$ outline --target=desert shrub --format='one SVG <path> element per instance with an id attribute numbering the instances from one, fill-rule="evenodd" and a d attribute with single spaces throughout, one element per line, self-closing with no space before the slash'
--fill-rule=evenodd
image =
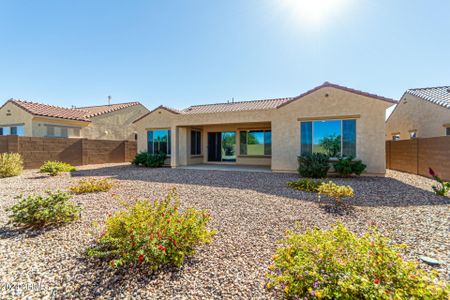
<path id="1" fill-rule="evenodd" d="M 341 205 L 343 204 L 342 199 L 342 198 L 347 197 L 353 197 L 354 193 L 353 189 L 349 186 L 343 185 L 338 185 L 331 181 L 327 182 L 329 183 L 323 183 L 318 187 L 318 191 L 320 195 L 325 195 L 334 199 L 336 204 Z"/>
<path id="2" fill-rule="evenodd" d="M 412 261 L 404 260 L 399 252 L 406 246 L 393 244 L 374 229 L 370 230 L 360 237 L 351 232 L 343 224 L 339 223 L 329 230 L 321 230 L 317 228 L 309 229 L 303 234 L 298 234 L 290 230 L 273 257 L 273 264 L 269 267 L 269 271 L 266 275 L 269 280 L 267 287 L 275 289 L 289 299 L 403 299 L 446 299 L 449 295 L 449 288 L 444 283 L 438 282 L 437 272 L 427 272 L 418 268 L 417 264 Z"/>
<path id="3" fill-rule="evenodd" d="M 441 179 L 433 170 L 432 168 L 429 168 L 429 173 L 432 177 L 438 184 L 437 185 L 433 185 L 432 188 L 435 193 L 436 194 L 442 196 L 446 196 L 450 190 L 450 182 L 446 182 Z"/>
<path id="4" fill-rule="evenodd" d="M 338 158 L 338 162 L 332 164 L 336 172 L 342 177 L 348 177 L 352 175 L 352 174 L 361 175 L 361 173 L 365 170 L 366 166 L 367 165 L 363 164 L 361 160 L 356 160 L 355 161 L 353 157 L 348 157 L 342 158 Z"/>
<path id="5" fill-rule="evenodd" d="M 147 167 L 154 168 L 160 167 L 164 165 L 164 162 L 167 156 L 165 153 L 160 153 L 154 154 L 146 152 L 141 152 L 136 155 L 132 162 L 134 165 Z"/>
<path id="6" fill-rule="evenodd" d="M 59 174 L 61 172 L 71 172 L 76 170 L 76 168 L 68 163 L 56 161 L 46 161 L 40 168 L 40 173 L 47 173 L 51 176 L 55 176 Z"/>
<path id="7" fill-rule="evenodd" d="M 319 186 L 323 183 L 323 181 L 307 179 L 301 179 L 296 181 L 288 182 L 288 186 L 294 189 L 295 189 L 308 192 L 312 192 L 317 193 L 318 191 Z"/>
<path id="8" fill-rule="evenodd" d="M 298 157 L 298 161 L 299 165 L 298 170 L 299 174 L 303 177 L 314 178 L 326 178 L 327 174 L 330 167 L 329 162 L 329 158 L 327 155 L 320 153 L 314 153 L 310 154 L 304 154 Z"/>
<path id="9" fill-rule="evenodd" d="M 105 231 L 99 239 L 97 245 L 88 249 L 87 254 L 94 257 L 105 257 L 110 260 L 110 264 L 114 267 L 130 264 L 144 264 L 152 269 L 156 269 L 162 265 L 171 264 L 180 267 L 186 256 L 195 253 L 194 247 L 199 244 L 210 242 L 215 231 L 207 230 L 207 225 L 211 218 L 207 212 L 190 208 L 183 212 L 178 211 L 179 204 L 177 192 L 173 189 L 163 201 L 157 201 L 139 200 L 133 205 L 126 206 L 126 210 L 118 212 L 107 218 Z"/>
<path id="10" fill-rule="evenodd" d="M 18 203 L 7 210 L 11 212 L 9 223 L 18 226 L 41 227 L 53 224 L 67 223 L 79 219 L 80 209 L 73 203 L 69 201 L 70 197 L 69 193 L 59 191 L 53 192 L 47 191 L 47 196 L 33 195 L 26 197 L 21 196 L 17 197 Z"/>
<path id="11" fill-rule="evenodd" d="M 69 187 L 70 192 L 77 194 L 103 192 L 109 191 L 113 186 L 112 182 L 110 180 L 106 179 L 90 179 L 86 180 L 80 180 L 77 185 Z"/>
<path id="12" fill-rule="evenodd" d="M 18 153 L 1 153 L 0 156 L 0 178 L 4 177 L 8 177 L 17 176 L 21 174 L 23 170 L 23 161 L 21 155 Z"/>

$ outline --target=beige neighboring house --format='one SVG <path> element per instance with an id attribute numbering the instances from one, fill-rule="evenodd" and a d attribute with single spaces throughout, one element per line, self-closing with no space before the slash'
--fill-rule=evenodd
<path id="1" fill-rule="evenodd" d="M 414 138 L 421 138 L 445 136 L 450 136 L 450 86 L 444 86 L 442 87 L 435 87 L 410 89 L 405 92 L 400 101 L 386 121 L 386 140 L 402 140 Z"/>
<path id="2" fill-rule="evenodd" d="M 338 154 L 351 155 L 363 161 L 367 166 L 367 174 L 385 174 L 385 110 L 397 102 L 391 99 L 326 82 L 324 84 L 295 97 L 199 105 L 192 106 L 182 110 L 160 106 L 135 121 L 138 134 L 138 151 L 164 152 L 169 155 L 169 164 L 174 167 L 198 164 L 207 164 L 259 165 L 270 167 L 273 172 L 295 172 L 298 166 L 297 158 L 300 153 L 326 152 L 322 145 L 325 138 L 334 139 L 338 146 Z"/>
<path id="3" fill-rule="evenodd" d="M 55 137 L 78 138 L 100 139 L 111 140 L 136 140 L 136 129 L 132 122 L 149 112 L 140 102 L 133 102 L 98 106 L 71 108 L 67 108 L 27 101 L 22 100 L 10 99 L 4 105 L 0 107 L 0 135 L 14 135 L 34 137 Z"/>

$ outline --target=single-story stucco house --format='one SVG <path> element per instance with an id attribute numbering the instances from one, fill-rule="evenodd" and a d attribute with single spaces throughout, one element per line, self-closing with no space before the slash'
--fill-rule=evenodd
<path id="1" fill-rule="evenodd" d="M 351 155 L 363 161 L 367 166 L 367 174 L 385 174 L 385 113 L 387 108 L 398 102 L 384 97 L 325 82 L 325 83 L 296 97 L 198 105 L 181 110 L 160 106 L 135 121 L 138 134 L 138 152 L 164 152 L 168 154 L 171 167 L 208 163 L 215 164 L 257 165 L 270 167 L 272 171 L 283 172 L 295 172 L 298 166 L 297 157 L 300 153 L 325 152 L 323 145 L 324 139 L 336 141 L 338 146 L 337 155 Z"/>
<path id="2" fill-rule="evenodd" d="M 148 113 L 148 109 L 139 102 L 132 102 L 97 106 L 70 108 L 56 106 L 22 100 L 10 99 L 5 104 L 0 107 L 0 135 L 15 135 L 33 137 L 55 137 L 100 139 L 111 140 L 136 140 L 136 132 L 133 121 Z"/>
<path id="3" fill-rule="evenodd" d="M 445 136 L 450 136 L 450 86 L 442 86 L 440 87 L 418 88 L 407 90 L 401 98 L 398 104 L 393 111 L 386 122 L 386 140 L 399 140 Z"/>

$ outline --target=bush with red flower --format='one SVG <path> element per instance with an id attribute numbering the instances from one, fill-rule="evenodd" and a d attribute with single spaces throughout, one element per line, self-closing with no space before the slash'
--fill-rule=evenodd
<path id="1" fill-rule="evenodd" d="M 138 200 L 133 206 L 127 206 L 126 210 L 117 212 L 106 219 L 105 230 L 95 246 L 88 249 L 87 254 L 94 257 L 106 257 L 112 266 L 116 267 L 128 264 L 145 265 L 152 269 L 156 269 L 165 264 L 170 264 L 180 267 L 186 256 L 194 253 L 197 245 L 210 242 L 216 230 L 208 230 L 207 226 L 212 217 L 205 211 L 189 208 L 183 212 L 179 211 L 179 202 L 177 192 L 173 190 L 161 201 Z"/>
<path id="2" fill-rule="evenodd" d="M 269 271 L 266 275 L 269 280 L 267 287 L 279 293 L 279 296 L 290 299 L 417 299 L 446 299 L 450 296 L 449 286 L 439 280 L 436 272 L 427 272 L 419 268 L 415 262 L 404 259 L 399 252 L 406 246 L 393 244 L 374 229 L 359 237 L 347 229 L 341 222 L 329 230 L 321 230 L 317 228 L 308 229 L 302 235 L 288 230 L 286 239 L 281 242 L 281 246 L 273 257 L 273 264 L 269 267 Z"/>
<path id="3" fill-rule="evenodd" d="M 438 195 L 442 196 L 446 196 L 450 190 L 450 182 L 446 182 L 441 179 L 434 171 L 432 168 L 429 168 L 429 173 L 432 177 L 438 184 L 432 186 L 433 191 Z"/>

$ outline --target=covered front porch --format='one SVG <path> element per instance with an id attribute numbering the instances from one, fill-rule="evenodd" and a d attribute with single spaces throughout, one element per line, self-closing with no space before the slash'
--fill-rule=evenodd
<path id="1" fill-rule="evenodd" d="M 171 130 L 172 146 L 170 161 L 171 167 L 178 167 L 200 165 L 239 166 L 254 166 L 261 166 L 270 171 L 272 156 L 271 147 L 272 141 L 270 121 L 262 123 L 246 123 L 203 125 L 177 126 Z"/>

